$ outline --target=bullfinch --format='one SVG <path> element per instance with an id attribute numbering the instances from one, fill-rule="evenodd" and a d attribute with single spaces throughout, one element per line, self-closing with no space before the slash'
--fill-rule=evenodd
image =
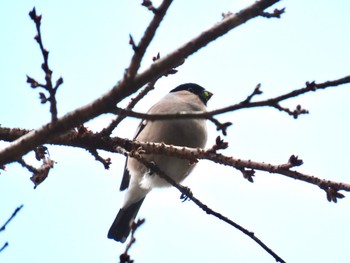
<path id="1" fill-rule="evenodd" d="M 132 157 L 127 157 L 122 180 L 120 190 L 126 190 L 124 201 L 108 233 L 108 238 L 121 242 L 125 242 L 130 232 L 131 223 L 135 218 L 147 194 L 155 187 L 170 186 L 167 182 Z M 181 119 L 155 120 L 154 121 L 144 120 L 139 125 L 134 139 L 143 142 L 151 142 L 164 143 L 169 145 L 184 146 L 194 148 L 204 148 L 207 140 L 207 128 L 205 119 L 186 119 Z M 150 108 L 147 114 L 165 114 L 205 112 L 207 103 L 213 94 L 197 84 L 191 83 L 187 83 L 179 86 L 172 90 L 163 98 Z M 143 156 L 147 161 L 152 162 L 162 171 L 178 183 L 185 179 L 196 165 L 188 160 L 159 154 L 144 154 Z"/>

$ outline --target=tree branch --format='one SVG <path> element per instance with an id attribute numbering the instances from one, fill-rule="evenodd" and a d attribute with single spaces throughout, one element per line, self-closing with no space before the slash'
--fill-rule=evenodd
<path id="1" fill-rule="evenodd" d="M 202 159 L 210 160 L 216 163 L 233 167 L 241 171 L 246 179 L 252 182 L 253 171 L 256 170 L 283 175 L 291 178 L 309 183 L 317 186 L 324 190 L 327 194 L 327 199 L 330 201 L 336 202 L 338 197 L 339 198 L 345 197 L 338 191 L 350 191 L 350 186 L 349 184 L 322 179 L 314 176 L 305 174 L 291 169 L 290 168 L 301 165 L 301 163 L 299 162 L 292 161 L 292 156 L 287 163 L 277 165 L 249 160 L 245 160 L 228 156 L 212 151 L 212 149 L 207 150 L 176 146 L 159 143 L 139 142 L 117 137 L 111 138 L 107 137 L 101 138 L 100 134 L 88 133 L 77 136 L 77 134 L 71 133 L 48 142 L 52 144 L 77 147 L 90 150 L 91 148 L 105 150 L 111 152 L 118 152 L 115 147 L 121 147 L 129 151 L 137 149 L 141 147 L 147 154 L 163 154 L 191 160 Z"/>
<path id="2" fill-rule="evenodd" d="M 190 160 L 204 159 L 212 161 L 216 163 L 233 167 L 241 171 L 245 168 L 247 169 L 256 170 L 283 175 L 288 177 L 315 185 L 326 191 L 328 200 L 336 202 L 337 198 L 342 198 L 338 192 L 342 190 L 346 191 L 350 191 L 350 185 L 345 183 L 336 182 L 319 178 L 314 176 L 305 174 L 291 169 L 302 164 L 302 161 L 293 156 L 290 157 L 287 163 L 277 165 L 249 160 L 245 160 L 224 155 L 210 149 L 209 150 L 199 149 L 169 145 L 162 143 L 140 142 L 116 137 L 101 137 L 99 133 L 86 132 L 82 134 L 72 132 L 65 135 L 49 140 L 48 143 L 50 144 L 76 147 L 88 150 L 93 149 L 99 149 L 111 152 L 119 152 L 115 147 L 121 147 L 129 151 L 135 150 L 141 147 L 147 154 L 162 154 Z M 10 134 L 6 135 L 5 128 L 0 128 L 0 138 L 16 139 L 15 132 L 18 136 L 22 136 L 27 131 L 16 129 L 6 129 Z M 250 182 L 249 177 L 247 178 Z"/>
<path id="3" fill-rule="evenodd" d="M 336 197 L 341 198 L 345 197 L 337 192 L 341 190 L 350 191 L 350 184 L 321 179 L 317 177 L 305 174 L 294 170 L 290 170 L 290 168 L 301 165 L 299 158 L 297 162 L 293 161 L 296 157 L 291 155 L 287 163 L 283 164 L 275 165 L 267 163 L 241 159 L 223 155 L 224 154 L 215 153 L 198 148 L 196 149 L 186 147 L 182 147 L 170 145 L 166 145 L 162 143 L 153 143 L 130 141 L 126 141 L 123 143 L 118 144 L 118 145 L 128 150 L 141 148 L 146 154 L 162 154 L 190 160 L 203 159 L 210 160 L 216 163 L 229 166 L 240 169 L 245 168 L 283 175 L 291 178 L 309 183 L 317 186 L 326 191 L 328 200 L 336 202 Z M 333 190 L 334 192 L 329 198 L 329 196 Z"/>
<path id="4" fill-rule="evenodd" d="M 131 62 L 128 69 L 126 74 L 126 78 L 130 79 L 134 78 L 140 66 L 143 57 L 157 30 L 167 11 L 169 7 L 172 2 L 172 0 L 163 0 L 162 4 L 156 9 L 154 9 L 154 16 L 152 20 L 146 30 L 140 42 L 136 47 L 135 43 L 133 48 L 135 52 L 131 60 Z M 130 35 L 131 39 L 133 38 Z M 134 43 L 133 39 L 132 42 Z"/>
<path id="5" fill-rule="evenodd" d="M 268 253 L 275 258 L 276 262 L 286 262 L 280 257 L 254 234 L 254 233 L 246 229 L 225 216 L 217 212 L 210 208 L 199 200 L 199 199 L 194 196 L 190 189 L 182 185 L 177 183 L 170 177 L 161 170 L 158 166 L 153 163 L 148 161 L 142 157 L 143 152 L 141 149 L 134 151 L 128 152 L 122 149 L 118 148 L 117 150 L 124 155 L 132 157 L 136 159 L 149 169 L 153 171 L 158 175 L 165 180 L 171 185 L 177 189 L 181 192 L 182 196 L 186 196 L 185 200 L 190 199 L 199 207 L 206 213 L 214 216 L 237 229 L 245 234 L 255 241 L 259 245 Z M 142 154 L 139 152 L 142 151 Z"/>
<path id="6" fill-rule="evenodd" d="M 7 242 L 3 243 L 5 244 L 0 248 L 0 253 L 10 244 Z"/>
<path id="7" fill-rule="evenodd" d="M 138 228 L 145 222 L 145 219 L 138 219 L 137 222 L 132 222 L 131 225 L 131 236 L 129 241 L 127 245 L 126 246 L 124 253 L 123 252 L 120 256 L 120 263 L 131 263 L 135 262 L 131 259 L 129 254 L 128 253 L 133 244 L 136 242 L 135 233 Z"/>
<path id="8" fill-rule="evenodd" d="M 350 75 L 345 77 L 335 80 L 323 82 L 318 84 L 314 82 L 310 83 L 306 81 L 306 86 L 302 88 L 294 90 L 285 94 L 269 99 L 257 101 L 253 102 L 251 101 L 254 96 L 262 94 L 260 90 L 260 84 L 256 87 L 252 94 L 251 94 L 244 100 L 236 104 L 219 109 L 211 111 L 205 112 L 199 112 L 193 113 L 181 112 L 174 114 L 152 114 L 142 113 L 116 107 L 110 113 L 142 119 L 153 120 L 184 119 L 198 118 L 209 119 L 210 121 L 210 117 L 218 115 L 243 109 L 261 107 L 272 107 L 277 109 L 281 111 L 284 111 L 296 118 L 298 115 L 307 113 L 307 111 L 303 109 L 302 110 L 299 104 L 294 111 L 284 108 L 280 106 L 280 102 L 311 92 L 317 91 L 319 90 L 346 84 L 350 84 Z"/>
<path id="9" fill-rule="evenodd" d="M 23 205 L 21 205 L 15 209 L 13 213 L 10 217 L 4 224 L 0 229 L 0 232 L 5 230 L 7 225 L 11 222 L 9 221 L 12 221 L 17 214 L 23 207 Z"/>
<path id="10" fill-rule="evenodd" d="M 262 11 L 280 0 L 259 0 L 249 7 L 236 14 L 228 16 L 220 22 L 202 33 L 197 37 L 191 40 L 181 47 L 163 58 L 159 59 L 143 72 L 136 75 L 135 78 L 131 78 L 132 74 L 122 80 L 107 93 L 89 104 L 68 113 L 54 122 L 46 124 L 39 128 L 25 135 L 4 148 L 0 150 L 0 166 L 15 161 L 35 147 L 45 144 L 49 140 L 70 130 L 100 115 L 111 111 L 115 105 L 131 94 L 135 92 L 148 82 L 162 75 L 182 62 L 186 58 L 216 39 L 234 28 L 239 26 L 251 19 L 260 15 Z M 132 72 L 138 69 L 137 63 L 140 59 L 135 58 L 131 62 L 129 68 L 133 69 Z"/>
<path id="11" fill-rule="evenodd" d="M 56 93 L 60 85 L 63 84 L 63 78 L 61 77 L 57 80 L 55 86 L 53 86 L 52 79 L 52 75 L 53 71 L 50 68 L 48 63 L 49 51 L 45 49 L 43 44 L 41 30 L 41 20 L 42 16 L 36 14 L 36 10 L 34 7 L 29 13 L 30 18 L 33 20 L 36 26 L 37 34 L 34 38 L 39 45 L 44 61 L 41 67 L 45 74 L 45 78 L 46 84 L 41 84 L 31 77 L 27 76 L 27 81 L 31 86 L 33 88 L 41 87 L 49 93 L 49 97 L 47 98 L 44 93 L 40 92 L 39 95 L 40 95 L 41 103 L 43 104 L 49 101 L 50 103 L 51 121 L 53 122 L 57 120 L 57 106 Z"/>
<path id="12" fill-rule="evenodd" d="M 145 88 L 139 92 L 137 96 L 131 99 L 131 100 L 125 109 L 127 110 L 131 110 L 140 100 L 146 96 L 148 92 L 154 89 L 155 80 L 151 82 L 149 82 Z M 101 135 L 104 136 L 109 136 L 118 125 L 127 117 L 129 117 L 127 115 L 119 114 L 111 123 L 110 125 L 101 131 Z"/>
<path id="13" fill-rule="evenodd" d="M 21 205 L 15 209 L 11 216 L 10 217 L 4 224 L 0 229 L 0 233 L 1 232 L 5 230 L 7 225 L 12 221 L 19 211 L 23 208 L 23 204 Z M 0 248 L 0 254 L 7 246 L 8 248 L 9 243 L 8 242 L 4 242 L 6 243 Z"/>

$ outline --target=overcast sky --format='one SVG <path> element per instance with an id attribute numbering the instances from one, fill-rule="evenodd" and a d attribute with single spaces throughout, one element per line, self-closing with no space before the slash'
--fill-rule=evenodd
<path id="1" fill-rule="evenodd" d="M 139 40 L 153 15 L 137 1 L 26 1 L 6 1 L 1 4 L 0 28 L 1 32 L 0 51 L 0 123 L 2 127 L 37 128 L 50 120 L 48 105 L 39 104 L 38 90 L 32 90 L 26 82 L 26 74 L 41 81 L 44 76 L 40 68 L 42 58 L 34 38 L 36 30 L 27 13 L 35 6 L 38 14 L 42 14 L 42 32 L 45 47 L 50 51 L 49 63 L 54 72 L 54 78 L 63 77 L 64 81 L 57 94 L 59 116 L 87 103 L 109 90 L 122 76 L 133 53 L 128 41 L 131 33 L 135 41 Z M 145 111 L 177 85 L 194 81 L 214 93 L 209 105 L 211 110 L 239 102 L 251 93 L 258 83 L 262 84 L 263 98 L 269 98 L 303 87 L 306 81 L 322 82 L 350 75 L 350 4 L 347 0 L 325 1 L 285 0 L 270 9 L 287 7 L 281 19 L 256 18 L 225 35 L 190 57 L 175 75 L 160 80 L 153 91 L 136 107 L 136 111 Z M 112 157 L 112 166 L 108 171 L 84 150 L 49 146 L 50 155 L 57 163 L 44 183 L 34 191 L 30 173 L 16 164 L 10 164 L 0 176 L 0 225 L 7 220 L 17 206 L 24 204 L 23 209 L 0 235 L 0 246 L 8 240 L 9 245 L 0 255 L 0 261 L 9 263 L 18 262 L 54 263 L 69 262 L 117 262 L 126 245 L 107 240 L 107 232 L 119 208 L 124 194 L 118 191 L 124 165 L 124 156 L 102 153 L 106 157 Z M 314 186 L 277 175 L 257 171 L 254 184 L 249 183 L 234 169 L 202 160 L 184 184 L 191 188 L 195 196 L 212 208 L 253 232 L 287 262 L 343 262 L 348 256 L 350 229 L 350 198 L 348 194 L 336 204 L 328 202 L 324 191 Z M 230 147 L 223 153 L 239 158 L 276 164 L 285 163 L 293 153 L 305 161 L 298 171 L 322 178 L 350 183 L 350 130 L 349 115 L 350 84 L 294 98 L 283 104 L 292 108 L 299 104 L 311 112 L 296 120 L 273 109 L 256 109 L 244 110 L 219 116 L 220 121 L 232 121 L 226 139 Z M 213 217 L 206 214 L 191 202 L 181 202 L 179 192 L 171 188 L 153 191 L 146 199 L 138 215 L 147 221 L 137 232 L 137 242 L 129 252 L 136 262 L 275 262 L 273 258 L 245 235 Z M 152 63 L 152 58 L 158 51 L 162 57 L 222 19 L 222 13 L 236 12 L 255 1 L 199 1 L 178 1 L 172 4 L 143 61 L 142 70 Z M 114 136 L 131 138 L 140 120 L 128 119 L 115 130 Z M 111 116 L 103 116 L 86 124 L 91 129 L 97 132 L 108 124 Z M 215 126 L 208 124 L 209 133 L 208 148 L 213 144 L 218 133 Z M 26 158 L 29 163 L 39 165 L 30 153 Z"/>

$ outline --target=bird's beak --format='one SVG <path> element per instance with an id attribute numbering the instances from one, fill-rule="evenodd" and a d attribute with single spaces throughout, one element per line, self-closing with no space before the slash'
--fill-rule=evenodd
<path id="1" fill-rule="evenodd" d="M 208 99 L 206 100 L 209 100 L 213 95 L 213 93 L 212 93 L 208 91 L 207 90 L 208 93 L 208 97 L 207 95 Z"/>
<path id="2" fill-rule="evenodd" d="M 206 102 L 209 101 L 209 100 L 213 95 L 214 94 L 208 91 L 204 91 L 204 98 Z"/>

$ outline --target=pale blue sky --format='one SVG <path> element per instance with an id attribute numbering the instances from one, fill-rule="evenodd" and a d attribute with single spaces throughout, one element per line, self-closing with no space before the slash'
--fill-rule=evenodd
<path id="1" fill-rule="evenodd" d="M 133 52 L 128 43 L 130 33 L 138 41 L 152 16 L 138 1 L 123 0 L 119 1 L 27 1 L 6 1 L 1 4 L 0 29 L 1 34 L 0 51 L 0 124 L 4 127 L 36 128 L 50 120 L 48 106 L 40 104 L 37 91 L 30 88 L 26 81 L 26 75 L 42 80 L 40 51 L 33 38 L 37 32 L 27 13 L 35 6 L 39 14 L 43 13 L 42 30 L 45 47 L 50 51 L 50 64 L 56 78 L 62 75 L 64 82 L 57 95 L 59 116 L 89 102 L 109 89 L 121 78 Z M 348 1 L 296 1 L 281 1 L 272 8 L 287 8 L 281 20 L 257 18 L 234 30 L 189 58 L 176 75 L 165 78 L 158 82 L 157 89 L 135 108 L 139 111 L 144 111 L 176 85 L 187 82 L 196 82 L 214 93 L 208 108 L 214 109 L 239 102 L 252 92 L 257 83 L 262 83 L 263 99 L 303 87 L 306 81 L 322 82 L 339 78 L 350 74 L 350 5 Z M 116 262 L 126 246 L 107 239 L 107 231 L 117 212 L 124 195 L 118 191 L 124 164 L 123 156 L 102 153 L 114 161 L 110 170 L 106 170 L 83 150 L 49 146 L 51 157 L 57 162 L 48 179 L 35 190 L 29 178 L 31 174 L 14 163 L 0 174 L 0 224 L 4 223 L 18 205 L 24 204 L 24 208 L 0 236 L 0 247 L 6 240 L 11 244 L 0 255 L 0 262 L 85 262 Z M 254 184 L 249 183 L 234 169 L 202 161 L 184 184 L 191 188 L 195 196 L 211 207 L 252 231 L 287 262 L 343 262 L 348 256 L 349 241 L 350 195 L 336 204 L 327 202 L 325 193 L 317 187 L 276 175 L 257 172 Z M 224 153 L 236 157 L 279 164 L 287 161 L 291 154 L 299 155 L 306 163 L 297 170 L 320 177 L 350 183 L 350 135 L 349 112 L 350 84 L 292 99 L 285 103 L 293 108 L 299 103 L 311 113 L 296 120 L 273 109 L 251 109 L 219 116 L 220 120 L 234 122 L 226 139 L 230 146 Z M 147 218 L 145 225 L 137 232 L 137 242 L 130 251 L 132 258 L 140 262 L 274 262 L 273 258 L 246 236 L 215 218 L 207 215 L 190 202 L 182 203 L 176 190 L 170 188 L 153 191 L 147 198 L 138 216 Z M 254 1 L 194 1 L 174 1 L 145 58 L 142 67 L 147 67 L 158 52 L 165 55 L 221 19 L 221 12 L 236 12 Z M 126 120 L 113 135 L 131 138 L 139 120 Z M 87 124 L 91 129 L 99 130 L 109 123 L 110 116 L 104 116 Z M 218 133 L 210 123 L 208 147 L 213 144 Z M 35 165 L 35 159 L 31 155 L 25 158 Z"/>

